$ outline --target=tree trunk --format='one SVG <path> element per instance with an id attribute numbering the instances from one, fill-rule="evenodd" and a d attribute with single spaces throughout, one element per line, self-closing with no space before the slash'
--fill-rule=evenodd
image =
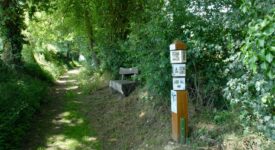
<path id="1" fill-rule="evenodd" d="M 98 68 L 100 64 L 100 62 L 95 51 L 94 50 L 94 41 L 95 43 L 94 39 L 93 26 L 90 20 L 91 16 L 90 18 L 89 13 L 86 9 L 85 14 L 85 24 L 87 31 L 88 38 L 89 42 L 89 47 L 91 52 L 92 58 L 95 68 Z"/>
<path id="2" fill-rule="evenodd" d="M 21 30 L 23 26 L 23 20 L 22 16 L 23 12 L 19 5 L 17 1 L 5 0 L 3 0 L 0 7 L 2 7 L 2 14 L 0 14 L 1 19 L 3 19 L 1 28 L 3 29 L 2 33 L 3 43 L 3 52 L 2 59 L 3 61 L 6 65 L 15 67 L 22 66 L 21 55 L 21 51 L 23 46 L 24 38 L 22 34 L 21 35 Z"/>

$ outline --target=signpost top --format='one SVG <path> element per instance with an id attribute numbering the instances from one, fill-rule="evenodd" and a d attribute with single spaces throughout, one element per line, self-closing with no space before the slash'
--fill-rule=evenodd
<path id="1" fill-rule="evenodd" d="M 170 50 L 186 50 L 187 49 L 187 45 L 183 42 L 179 40 L 176 40 L 173 42 L 174 43 L 169 46 L 170 48 Z"/>

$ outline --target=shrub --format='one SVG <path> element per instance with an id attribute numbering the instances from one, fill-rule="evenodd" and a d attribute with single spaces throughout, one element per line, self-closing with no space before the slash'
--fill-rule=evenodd
<path id="1" fill-rule="evenodd" d="M 275 95 L 275 81 L 274 83 L 275 75 L 275 63 L 274 59 L 275 53 L 273 44 L 274 42 L 274 29 L 275 25 L 274 20 L 274 12 L 267 15 L 264 18 L 256 20 L 252 20 L 249 25 L 247 36 L 243 45 L 242 52 L 238 53 L 234 56 L 232 58 L 231 66 L 235 66 L 228 69 L 240 73 L 234 78 L 230 79 L 225 90 L 225 97 L 230 101 L 233 106 L 240 114 L 241 122 L 246 131 L 250 131 L 254 129 L 257 129 L 264 132 L 268 137 L 275 139 L 274 133 L 275 131 L 275 101 L 274 103 Z"/>
<path id="2" fill-rule="evenodd" d="M 29 45 L 27 46 L 25 45 L 23 50 L 22 51 L 22 56 L 24 61 L 24 65 L 26 73 L 36 78 L 49 82 L 53 83 L 66 69 L 65 66 L 65 62 L 63 62 L 63 59 L 59 59 L 58 55 L 47 49 L 41 49 L 40 51 L 36 50 L 34 50 L 33 46 Z M 35 49 L 39 49 L 41 47 L 39 47 Z"/>
<path id="3" fill-rule="evenodd" d="M 30 126 L 30 122 L 35 111 L 39 108 L 41 101 L 45 96 L 47 90 L 47 86 L 44 82 L 34 79 L 29 76 L 23 75 L 19 72 L 9 71 L 4 74 L 0 74 L 0 108 L 0 149 L 14 149 L 18 147 L 25 134 L 27 130 Z M 8 70 L 4 66 L 0 66 L 0 70 Z"/>

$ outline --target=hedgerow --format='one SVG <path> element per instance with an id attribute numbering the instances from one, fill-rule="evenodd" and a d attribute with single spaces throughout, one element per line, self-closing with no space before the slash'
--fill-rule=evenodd
<path id="1" fill-rule="evenodd" d="M 22 75 L 22 73 L 9 70 L 3 66 L 0 66 L 1 72 L 5 71 L 5 74 L 0 73 L 0 134 L 0 149 L 12 149 L 17 148 L 25 135 L 30 126 L 30 122 L 33 121 L 32 117 L 36 111 L 39 107 L 42 101 L 47 93 L 47 84 L 37 79 L 33 79 L 33 78 L 27 75 Z"/>

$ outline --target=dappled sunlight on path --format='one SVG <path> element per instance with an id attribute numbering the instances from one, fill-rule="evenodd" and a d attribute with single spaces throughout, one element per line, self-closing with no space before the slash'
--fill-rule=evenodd
<path id="1" fill-rule="evenodd" d="M 71 74 L 78 75 L 80 73 L 80 69 L 76 69 L 68 71 L 68 74 L 73 75 Z"/>
<path id="2" fill-rule="evenodd" d="M 69 71 L 58 80 L 51 94 L 51 99 L 48 105 L 42 111 L 37 118 L 37 122 L 34 126 L 34 131 L 28 136 L 33 137 L 34 135 L 36 140 L 28 141 L 26 144 L 26 149 L 53 150 L 66 150 L 83 149 L 88 150 L 99 149 L 100 145 L 98 139 L 95 135 L 95 132 L 91 128 L 89 122 L 83 114 L 82 110 L 83 106 L 82 97 L 85 96 L 80 89 L 76 78 L 80 71 L 79 69 L 75 69 Z"/>

